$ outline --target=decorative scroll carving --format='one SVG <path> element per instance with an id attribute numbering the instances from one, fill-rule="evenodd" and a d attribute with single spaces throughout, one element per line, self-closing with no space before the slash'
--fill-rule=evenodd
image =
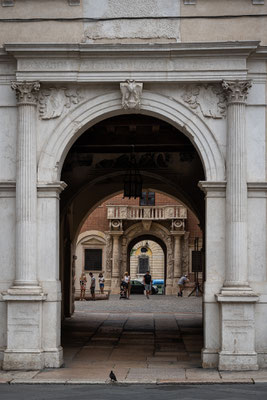
<path id="1" fill-rule="evenodd" d="M 204 117 L 218 119 L 225 117 L 226 113 L 225 95 L 222 89 L 219 85 L 188 85 L 182 95 L 184 102 L 188 103 L 191 109 L 197 111 L 201 111 Z"/>
<path id="2" fill-rule="evenodd" d="M 11 83 L 11 88 L 16 91 L 16 95 L 18 104 L 25 104 L 36 105 L 37 101 L 37 95 L 40 88 L 40 83 L 36 81 L 37 82 L 28 82 L 26 81 L 16 82 L 15 81 Z"/>
<path id="3" fill-rule="evenodd" d="M 139 109 L 141 105 L 141 99 L 143 87 L 143 83 L 137 83 L 133 80 L 128 80 L 124 83 L 120 83 L 120 88 L 122 95 L 122 107 L 125 109 Z"/>
<path id="4" fill-rule="evenodd" d="M 225 92 L 228 103 L 234 103 L 238 102 L 238 103 L 242 102 L 242 103 L 246 102 L 248 92 L 252 85 L 252 81 L 241 81 L 235 80 L 237 81 L 224 81 L 222 82 L 222 86 Z"/>
<path id="5" fill-rule="evenodd" d="M 186 232 L 184 236 L 183 244 L 182 257 L 182 273 L 185 274 L 186 274 L 189 269 L 189 232 Z"/>
<path id="6" fill-rule="evenodd" d="M 72 104 L 77 104 L 80 102 L 81 98 L 77 90 L 76 89 L 56 88 L 50 88 L 46 90 L 42 90 L 39 97 L 39 114 L 41 119 L 46 120 L 60 117 L 62 114 L 65 108 L 70 108 Z"/>
<path id="7" fill-rule="evenodd" d="M 106 272 L 111 273 L 112 265 L 112 237 L 109 233 L 106 237 Z"/>

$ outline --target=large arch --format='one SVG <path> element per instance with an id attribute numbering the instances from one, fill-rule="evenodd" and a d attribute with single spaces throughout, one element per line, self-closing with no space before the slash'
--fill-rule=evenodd
<path id="1" fill-rule="evenodd" d="M 83 132 L 98 122 L 109 117 L 125 113 L 129 114 L 129 110 L 123 110 L 121 104 L 121 97 L 120 92 L 114 91 L 85 101 L 71 111 L 60 121 L 51 134 L 41 152 L 38 167 L 38 178 L 39 182 L 51 182 L 60 180 L 60 176 L 63 163 L 67 153 L 72 145 Z M 223 156 L 213 133 L 206 123 L 190 109 L 180 102 L 166 96 L 148 91 L 143 92 L 141 109 L 137 112 L 157 117 L 164 120 L 177 128 L 181 131 L 191 140 L 199 154 L 203 164 L 205 175 L 207 181 L 225 181 L 225 164 Z"/>

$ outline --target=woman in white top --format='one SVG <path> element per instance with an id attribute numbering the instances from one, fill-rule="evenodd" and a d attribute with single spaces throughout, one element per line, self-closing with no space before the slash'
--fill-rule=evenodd
<path id="1" fill-rule="evenodd" d="M 123 279 L 127 286 L 126 285 L 127 291 L 127 299 L 130 299 L 130 295 L 131 285 L 130 278 L 131 280 L 130 276 L 127 271 L 126 271 L 124 275 L 124 278 Z"/>

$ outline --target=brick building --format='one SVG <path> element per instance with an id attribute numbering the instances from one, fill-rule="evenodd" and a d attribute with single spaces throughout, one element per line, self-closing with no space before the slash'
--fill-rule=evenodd
<path id="1" fill-rule="evenodd" d="M 133 279 L 140 279 L 145 270 L 149 269 L 153 278 L 164 280 L 167 294 L 177 293 L 177 280 L 183 274 L 188 274 L 191 280 L 195 279 L 192 270 L 192 251 L 202 249 L 202 232 L 198 225 L 199 221 L 191 211 L 175 199 L 151 189 L 144 191 L 141 199 L 124 198 L 122 193 L 116 195 L 97 206 L 88 216 L 82 226 L 77 241 L 75 269 L 72 273 L 78 278 L 82 272 L 86 273 L 89 280 L 89 271 L 98 274 L 102 272 L 106 278 L 106 289 L 116 293 L 119 289 L 119 281 L 127 270 Z M 116 257 L 114 234 L 118 239 L 118 275 L 114 276 L 111 271 L 115 269 Z M 77 295 L 79 291 L 79 278 L 74 282 Z M 135 232 L 133 241 L 128 238 L 130 232 Z M 119 216 L 114 214 L 115 212 L 126 213 Z M 175 215 L 175 210 L 179 210 L 181 215 Z M 159 230 L 164 229 L 164 236 Z M 154 230 L 150 229 L 154 223 Z M 165 247 L 164 242 L 169 243 Z"/>

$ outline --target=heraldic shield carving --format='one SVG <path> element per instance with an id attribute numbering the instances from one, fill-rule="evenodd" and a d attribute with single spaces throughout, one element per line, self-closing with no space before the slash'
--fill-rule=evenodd
<path id="1" fill-rule="evenodd" d="M 122 107 L 125 109 L 139 109 L 141 105 L 141 99 L 143 87 L 143 83 L 137 83 L 133 80 L 128 80 L 124 83 L 120 83 L 120 87 L 122 95 Z"/>

